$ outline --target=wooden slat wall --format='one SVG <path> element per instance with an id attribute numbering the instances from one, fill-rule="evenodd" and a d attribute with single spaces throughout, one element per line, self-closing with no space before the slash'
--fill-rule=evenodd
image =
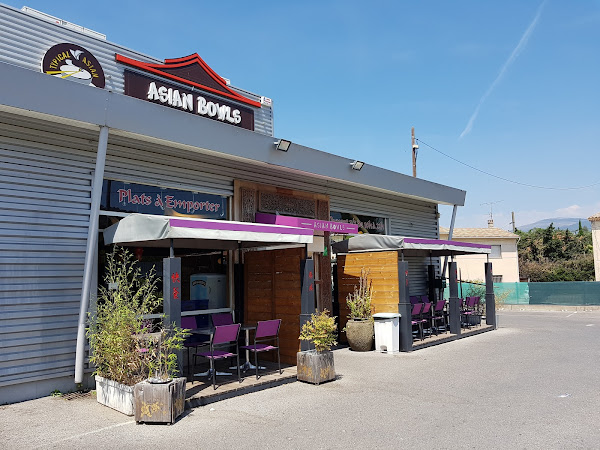
<path id="1" fill-rule="evenodd" d="M 300 275 L 300 262 L 304 255 L 304 248 L 294 248 L 290 249 L 250 252 L 244 255 L 245 287 L 245 317 L 247 322 L 254 322 L 278 318 L 283 319 L 280 331 L 280 342 L 281 362 L 291 364 L 296 364 L 296 354 L 299 349 L 300 311 L 301 282 Z"/>
<path id="2" fill-rule="evenodd" d="M 342 255 L 338 255 L 338 295 L 340 306 L 340 330 L 344 328 L 348 320 L 349 310 L 347 306 L 346 299 L 349 294 L 354 292 L 354 287 L 358 285 L 362 267 L 370 269 L 369 278 L 372 282 L 374 292 L 372 302 L 374 313 L 385 312 L 398 312 L 399 291 L 398 280 L 398 252 L 391 252 L 378 252 Z"/>

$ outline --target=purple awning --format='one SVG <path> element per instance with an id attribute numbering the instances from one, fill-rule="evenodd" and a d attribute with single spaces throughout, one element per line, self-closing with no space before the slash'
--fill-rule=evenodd
<path id="1" fill-rule="evenodd" d="M 241 247 L 246 248 L 313 243 L 313 231 L 308 229 L 275 225 L 217 220 L 196 219 L 180 217 L 162 216 L 139 214 L 132 214 L 103 231 L 105 244 L 116 244 L 129 246 L 152 247 L 168 247 L 172 239 L 176 248 L 198 248 L 224 250 Z"/>

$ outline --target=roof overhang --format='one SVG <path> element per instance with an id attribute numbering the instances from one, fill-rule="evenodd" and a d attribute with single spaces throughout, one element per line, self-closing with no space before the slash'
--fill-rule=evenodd
<path id="1" fill-rule="evenodd" d="M 142 140 L 154 140 L 181 146 L 189 146 L 195 150 L 225 158 L 277 166 L 283 171 L 292 171 L 305 174 L 307 178 L 320 178 L 434 203 L 463 206 L 466 195 L 465 191 L 420 179 L 367 164 L 359 171 L 351 169 L 351 164 L 353 160 L 296 144 L 292 144 L 288 152 L 276 151 L 273 137 L 231 126 L 191 114 L 94 87 L 86 86 L 0 62 L 0 72 L 4 86 L 11 86 L 3 91 L 2 104 L 22 111 L 26 115 L 30 112 L 49 115 L 48 119 L 63 123 L 70 120 L 98 126 L 107 126 L 118 133 Z"/>

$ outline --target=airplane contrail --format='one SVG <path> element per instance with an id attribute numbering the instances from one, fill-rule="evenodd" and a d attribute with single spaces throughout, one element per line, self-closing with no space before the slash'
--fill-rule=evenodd
<path id="1" fill-rule="evenodd" d="M 473 126 L 474 122 L 478 115 L 482 105 L 499 83 L 508 69 L 516 59 L 522 50 L 523 50 L 532 34 L 537 24 L 547 0 L 544 0 L 539 6 L 535 16 L 522 36 L 518 44 L 513 50 L 511 54 L 502 67 L 499 73 L 490 86 L 481 98 L 478 104 L 470 118 L 465 128 L 460 135 L 459 139 L 461 139 L 470 132 Z"/>

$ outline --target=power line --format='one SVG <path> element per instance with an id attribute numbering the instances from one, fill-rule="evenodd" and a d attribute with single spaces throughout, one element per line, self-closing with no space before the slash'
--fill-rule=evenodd
<path id="1" fill-rule="evenodd" d="M 423 141 L 419 139 L 415 139 L 420 143 L 439 153 L 456 162 L 472 169 L 479 172 L 498 179 L 511 183 L 523 186 L 540 189 L 555 190 L 575 190 L 584 189 L 600 185 L 600 181 L 594 183 L 589 185 L 576 187 L 560 187 L 542 186 L 529 184 L 509 179 L 490 173 L 478 168 L 461 161 L 439 150 Z"/>

